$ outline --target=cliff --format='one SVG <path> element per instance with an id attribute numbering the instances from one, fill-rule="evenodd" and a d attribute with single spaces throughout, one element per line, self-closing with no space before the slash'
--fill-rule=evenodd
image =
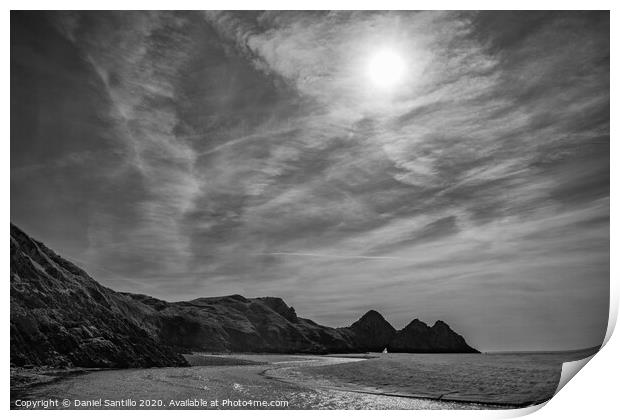
<path id="1" fill-rule="evenodd" d="M 431 328 L 416 319 L 401 331 L 396 331 L 377 311 L 370 311 L 349 327 L 341 328 L 326 327 L 298 316 L 295 310 L 278 297 L 245 298 L 239 295 L 201 298 L 185 302 L 168 302 L 144 295 L 116 292 L 99 284 L 80 268 L 59 256 L 41 243 L 31 238 L 15 226 L 11 224 L 11 339 L 11 364 L 17 366 L 29 365 L 62 367 L 67 366 L 120 368 L 127 367 L 182 366 L 187 363 L 180 353 L 196 351 L 228 352 L 329 353 L 380 351 L 387 347 L 391 352 L 478 352 L 440 320 Z"/>

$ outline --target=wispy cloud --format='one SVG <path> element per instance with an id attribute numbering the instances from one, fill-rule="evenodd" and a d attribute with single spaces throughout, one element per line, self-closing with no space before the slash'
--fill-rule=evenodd
<path id="1" fill-rule="evenodd" d="M 259 255 L 290 256 L 307 257 L 311 257 L 331 259 L 357 259 L 380 260 L 407 260 L 401 258 L 385 256 L 375 256 L 353 255 L 341 255 L 309 253 L 297 252 L 272 252 L 265 254 L 256 254 Z"/>

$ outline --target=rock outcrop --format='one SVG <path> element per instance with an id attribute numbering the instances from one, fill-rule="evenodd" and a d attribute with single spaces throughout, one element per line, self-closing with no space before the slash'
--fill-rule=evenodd
<path id="1" fill-rule="evenodd" d="M 360 351 L 380 352 L 384 350 L 397 333 L 396 329 L 379 313 L 374 310 L 370 310 L 348 328 L 353 334 L 353 339 L 356 348 Z"/>
<path id="2" fill-rule="evenodd" d="M 65 366 L 122 368 L 127 367 L 182 366 L 187 363 L 180 353 L 196 351 L 230 352 L 329 353 L 380 351 L 387 347 L 391 352 L 476 352 L 441 320 L 431 327 L 417 320 L 397 332 L 378 312 L 371 310 L 349 327 L 337 328 L 322 326 L 308 319 L 298 317 L 294 309 L 277 297 L 246 298 L 239 295 L 195 299 L 187 302 L 168 302 L 144 295 L 116 292 L 100 285 L 81 269 L 58 255 L 41 243 L 31 238 L 15 226 L 11 224 L 11 364 L 17 366 L 31 365 L 61 367 Z"/>
<path id="3" fill-rule="evenodd" d="M 428 353 L 478 353 L 478 351 L 469 346 L 463 337 L 455 332 L 445 323 L 439 320 L 431 327 L 419 320 L 415 319 L 403 329 L 398 331 L 387 347 L 389 352 Z"/>

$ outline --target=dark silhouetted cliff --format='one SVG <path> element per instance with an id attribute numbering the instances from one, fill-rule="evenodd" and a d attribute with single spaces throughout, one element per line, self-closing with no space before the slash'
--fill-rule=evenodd
<path id="1" fill-rule="evenodd" d="M 397 332 L 378 312 L 371 310 L 348 328 L 333 328 L 319 325 L 309 319 L 299 318 L 294 309 L 277 297 L 248 298 L 238 295 L 204 298 L 183 302 L 168 302 L 144 295 L 116 292 L 100 285 L 81 269 L 11 225 L 11 365 L 102 367 L 118 368 L 125 367 L 180 366 L 187 364 L 180 353 L 196 351 L 228 352 L 329 353 L 380 351 L 386 348 L 395 352 L 475 352 L 461 336 L 452 331 L 448 325 L 439 320 L 432 328 L 417 320 Z"/>

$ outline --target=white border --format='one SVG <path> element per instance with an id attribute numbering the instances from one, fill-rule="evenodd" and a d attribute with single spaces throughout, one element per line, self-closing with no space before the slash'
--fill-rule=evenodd
<path id="1" fill-rule="evenodd" d="M 617 147 L 612 144 L 611 151 L 611 287 L 610 320 L 604 349 L 586 365 L 581 373 L 540 410 L 528 409 L 477 412 L 461 411 L 392 411 L 381 413 L 374 411 L 279 411 L 264 412 L 258 411 L 227 411 L 223 412 L 199 411 L 183 412 L 182 417 L 201 418 L 217 416 L 222 419 L 244 417 L 280 419 L 321 417 L 336 419 L 356 417 L 374 420 L 379 415 L 388 415 L 395 418 L 410 419 L 418 416 L 428 418 L 507 418 L 520 416 L 536 411 L 530 418 L 537 419 L 556 419 L 609 418 L 618 411 L 615 404 L 617 380 L 619 371 L 617 357 L 620 347 L 617 337 L 610 337 L 618 314 L 618 286 L 617 247 L 618 227 L 615 218 L 617 214 L 618 174 L 614 163 L 618 163 Z M 1 210 L 5 221 L 1 228 L 0 237 L 9 238 L 9 224 L 5 222 L 10 218 L 8 201 L 10 197 L 10 44 L 10 9 L 198 9 L 244 10 L 249 9 L 326 9 L 385 10 L 392 9 L 437 10 L 446 9 L 469 10 L 528 10 L 562 9 L 571 10 L 611 10 L 611 51 L 618 45 L 617 20 L 613 1 L 564 1 L 532 0 L 496 2 L 488 1 L 412 1 L 400 0 L 362 1 L 350 2 L 334 0 L 294 1 L 269 1 L 213 0 L 208 2 L 181 0 L 170 2 L 155 0 L 109 0 L 84 2 L 72 1 L 7 1 L 7 8 L 2 20 L 4 37 L 2 45 L 4 92 L 3 113 L 5 139 L 2 143 L 1 163 L 5 174 L 1 182 L 2 194 L 8 200 Z M 30 418 L 44 416 L 49 419 L 80 418 L 86 415 L 93 418 L 103 418 L 111 414 L 103 411 L 76 412 L 61 411 L 57 412 L 11 411 L 9 415 Z M 9 337 L 9 280 L 5 279 L 4 309 L 0 323 L 3 337 Z M 611 55 L 611 115 L 614 116 L 617 88 L 614 70 L 618 68 L 616 55 Z M 1 246 L 3 272 L 9 274 L 9 241 L 5 239 Z M 5 344 L 2 348 L 5 376 L 9 377 L 9 340 L 5 340 Z M 167 410 L 147 413 L 150 418 L 169 418 L 173 413 Z M 124 417 L 135 416 L 132 411 L 116 412 L 112 415 Z M 616 139 L 616 124 L 611 122 L 611 137 Z M 4 395 L 9 396 L 9 384 L 5 378 Z M 9 409 L 8 397 L 4 409 Z"/>

